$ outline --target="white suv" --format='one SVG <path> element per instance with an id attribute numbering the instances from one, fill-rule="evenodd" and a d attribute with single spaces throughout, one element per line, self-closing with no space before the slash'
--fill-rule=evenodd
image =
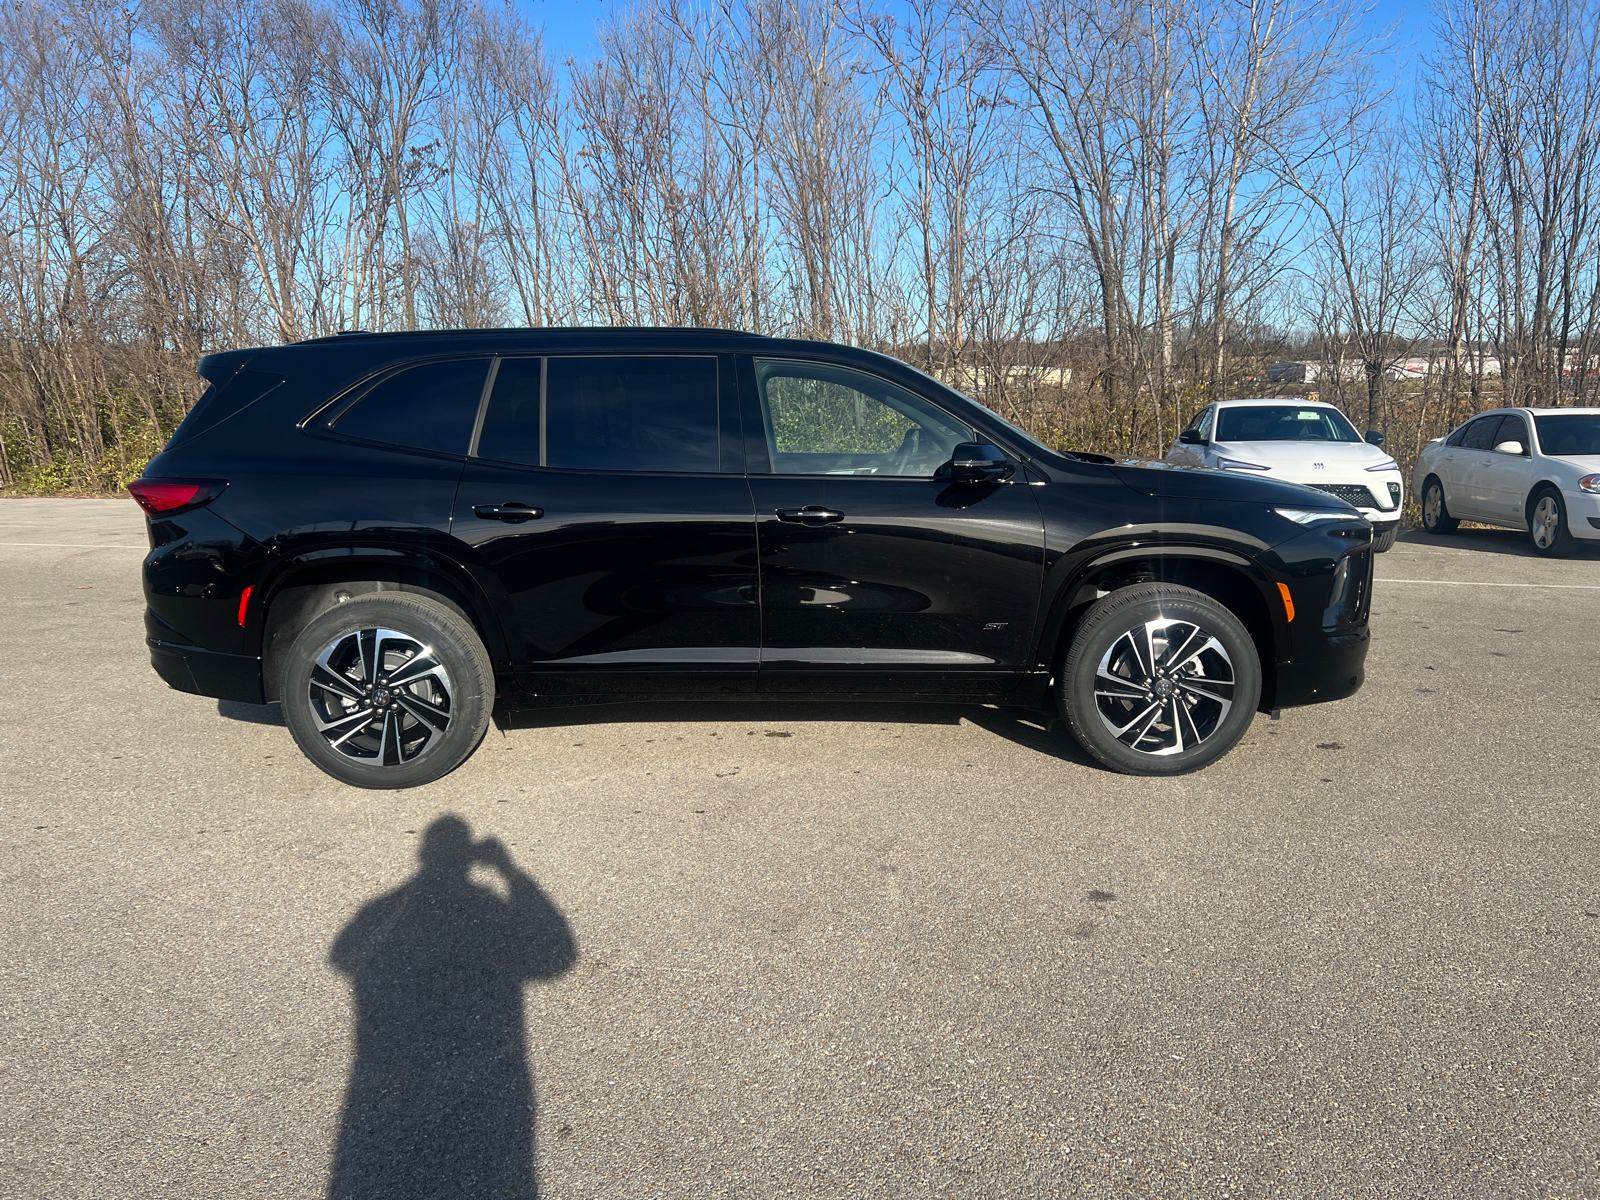
<path id="1" fill-rule="evenodd" d="M 1576 548 L 1577 541 L 1600 544 L 1600 408 L 1567 408 L 1517 408 L 1493 410 L 1469 420 L 1445 438 L 1432 441 L 1420 452 L 1413 476 L 1422 501 L 1424 529 L 1437 535 L 1452 532 L 1461 518 L 1529 532 L 1536 553 L 1561 557 Z"/>
<path id="2" fill-rule="evenodd" d="M 1369 430 L 1364 439 L 1333 404 L 1287 398 L 1214 402 L 1201 411 L 1169 448 L 1166 461 L 1240 472 L 1263 474 L 1312 487 L 1333 495 L 1357 508 L 1374 527 L 1374 550 L 1381 552 L 1390 549 L 1396 539 L 1404 497 L 1402 476 L 1398 463 L 1380 448 L 1385 435 Z"/>

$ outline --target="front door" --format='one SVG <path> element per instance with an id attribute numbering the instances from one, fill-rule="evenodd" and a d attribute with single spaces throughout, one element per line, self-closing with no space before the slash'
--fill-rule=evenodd
<path id="1" fill-rule="evenodd" d="M 1031 646 L 1042 580 L 1043 520 L 1020 463 L 1007 483 L 954 485 L 934 477 L 957 444 L 974 440 L 974 430 L 926 399 L 863 371 L 799 360 L 745 359 L 742 364 L 750 480 L 759 538 L 762 607 L 761 690 L 779 692 L 856 691 L 967 695 L 991 694 L 1015 687 Z"/>
<path id="2" fill-rule="evenodd" d="M 501 606 L 515 667 L 527 688 L 540 695 L 621 692 L 733 692 L 754 690 L 759 650 L 758 570 L 751 498 L 743 473 L 731 361 L 712 356 L 612 355 L 498 359 L 488 402 L 454 506 L 452 530 Z"/>
<path id="3" fill-rule="evenodd" d="M 1492 413 L 1480 418 L 1467 428 L 1449 467 L 1454 478 L 1447 490 L 1452 515 L 1494 521 L 1496 517 L 1490 498 L 1490 471 L 1495 457 L 1492 448 L 1498 441 L 1496 434 L 1503 418 L 1501 413 Z"/>
<path id="4" fill-rule="evenodd" d="M 1494 434 L 1494 446 L 1516 441 L 1522 448 L 1515 454 L 1492 451 L 1479 467 L 1483 480 L 1484 512 L 1498 521 L 1526 529 L 1524 507 L 1529 488 L 1533 480 L 1531 466 L 1531 444 L 1526 421 L 1520 413 L 1506 413 Z"/>

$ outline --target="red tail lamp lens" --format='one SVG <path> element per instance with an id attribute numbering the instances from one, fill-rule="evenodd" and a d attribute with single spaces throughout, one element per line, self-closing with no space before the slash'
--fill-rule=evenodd
<path id="1" fill-rule="evenodd" d="M 140 479 L 128 484 L 128 490 L 137 503 L 152 517 L 204 505 L 217 497 L 226 485 L 225 481 L 201 480 Z"/>

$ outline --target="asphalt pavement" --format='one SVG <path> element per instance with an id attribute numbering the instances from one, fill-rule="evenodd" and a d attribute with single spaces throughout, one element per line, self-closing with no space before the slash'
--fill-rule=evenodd
<path id="1" fill-rule="evenodd" d="M 149 667 L 141 620 L 142 517 L 130 501 L 0 500 L 0 813 L 0 1194 L 10 1197 L 635 1197 L 766 1196 L 1600 1197 L 1599 554 L 1544 562 L 1514 533 L 1410 534 L 1379 561 L 1366 687 L 1349 701 L 1258 717 L 1239 748 L 1204 773 L 1173 780 L 1127 779 L 1097 767 L 1046 717 L 979 707 L 707 704 L 562 710 L 492 731 L 475 758 L 438 784 L 394 794 L 344 788 L 302 760 L 277 712 L 170 692 Z"/>

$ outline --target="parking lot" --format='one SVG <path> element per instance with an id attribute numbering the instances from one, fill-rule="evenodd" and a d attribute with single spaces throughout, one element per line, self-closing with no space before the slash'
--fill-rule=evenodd
<path id="1" fill-rule="evenodd" d="M 142 516 L 130 501 L 1 501 L 4 954 L 0 961 L 0 1195 L 25 1197 L 530 1196 L 572 1196 L 1600 1196 L 1600 771 L 1600 553 L 1558 562 L 1533 558 L 1522 535 L 1477 529 L 1433 541 L 1411 533 L 1378 562 L 1367 685 L 1353 700 L 1259 717 L 1239 748 L 1205 773 L 1173 780 L 1129 779 L 1099 769 L 1045 716 L 976 707 L 642 705 L 551 711 L 491 732 L 477 756 L 442 782 L 404 793 L 364 792 L 338 785 L 303 761 L 276 712 L 170 692 L 149 668 L 141 620 Z M 504 864 L 466 863 L 462 828 L 504 845 Z M 372 951 L 374 930 L 400 931 L 407 952 Z"/>

